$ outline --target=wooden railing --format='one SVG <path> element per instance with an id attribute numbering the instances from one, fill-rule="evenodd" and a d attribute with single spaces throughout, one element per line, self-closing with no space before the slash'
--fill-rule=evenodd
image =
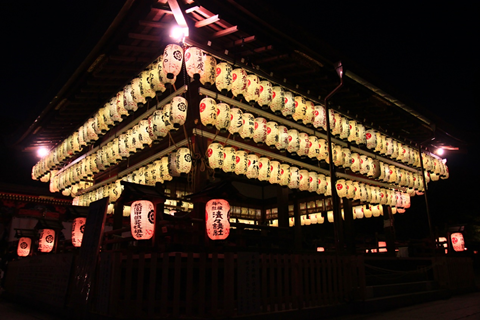
<path id="1" fill-rule="evenodd" d="M 362 257 L 346 257 L 317 254 L 263 254 L 246 252 L 242 253 L 138 253 L 105 252 L 101 254 L 97 275 L 98 278 L 93 308 L 96 313 L 122 318 L 179 317 L 184 316 L 209 317 L 227 317 L 240 315 L 269 313 L 330 305 L 336 305 L 362 298 L 363 288 Z"/>

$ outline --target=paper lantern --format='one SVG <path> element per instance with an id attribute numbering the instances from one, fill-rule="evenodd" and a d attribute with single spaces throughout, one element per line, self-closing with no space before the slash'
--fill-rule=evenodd
<path id="1" fill-rule="evenodd" d="M 308 189 L 306 189 L 310 192 L 317 192 L 318 186 L 318 176 L 317 172 L 310 171 L 308 174 Z"/>
<path id="2" fill-rule="evenodd" d="M 173 180 L 173 178 L 171 172 L 170 173 L 169 158 L 167 157 L 162 157 L 160 164 L 160 175 L 162 180 L 163 178 L 163 182 L 165 181 L 169 181 Z"/>
<path id="3" fill-rule="evenodd" d="M 354 185 L 354 182 L 350 180 L 346 180 L 346 186 L 347 190 L 346 197 L 348 199 L 354 199 L 356 191 L 356 189 Z"/>
<path id="4" fill-rule="evenodd" d="M 295 155 L 297 152 L 300 146 L 300 142 L 299 135 L 298 131 L 295 129 L 292 129 L 288 130 L 288 142 L 287 151 L 293 155 Z"/>
<path id="5" fill-rule="evenodd" d="M 223 167 L 224 155 L 223 146 L 219 143 L 211 143 L 208 148 L 207 153 L 209 164 L 212 169 L 222 168 Z"/>
<path id="6" fill-rule="evenodd" d="M 336 145 L 332 144 L 332 156 L 333 162 L 335 166 L 342 166 L 344 162 L 343 154 L 342 152 L 342 148 L 340 145 Z"/>
<path id="7" fill-rule="evenodd" d="M 181 173 L 189 173 L 192 167 L 192 159 L 190 149 L 185 147 L 182 147 L 177 150 L 175 154 L 175 162 L 176 170 Z"/>
<path id="8" fill-rule="evenodd" d="M 242 150 L 237 150 L 235 153 L 236 160 L 235 167 L 235 174 L 240 175 L 240 174 L 244 174 L 245 175 L 247 171 L 247 167 L 248 163 L 247 158 L 248 154 L 246 151 Z"/>
<path id="9" fill-rule="evenodd" d="M 184 124 L 186 120 L 187 114 L 188 104 L 187 100 L 183 97 L 179 96 L 172 98 L 171 107 L 171 116 L 170 114 L 171 119 L 170 119 L 173 124 L 174 128 L 177 128 Z"/>
<path id="10" fill-rule="evenodd" d="M 270 162 L 270 175 L 269 182 L 272 184 L 278 184 L 280 183 L 281 173 L 280 162 L 276 161 L 277 160 L 273 160 L 271 161 Z"/>
<path id="11" fill-rule="evenodd" d="M 207 55 L 204 56 L 204 70 L 203 74 L 200 74 L 200 82 L 207 87 L 208 87 L 212 86 L 215 82 L 216 76 L 216 67 L 217 63 L 215 58 L 207 54 Z"/>
<path id="12" fill-rule="evenodd" d="M 278 142 L 279 133 L 278 132 L 278 127 L 279 127 L 277 123 L 272 121 L 270 121 L 266 123 L 266 132 L 265 143 L 266 145 L 272 147 L 270 148 L 275 148 L 275 144 Z"/>
<path id="13" fill-rule="evenodd" d="M 235 149 L 232 147 L 224 147 L 223 149 L 224 155 L 224 159 L 222 169 L 225 172 L 234 172 L 235 170 L 236 158 L 235 153 Z"/>
<path id="14" fill-rule="evenodd" d="M 373 149 L 375 148 L 377 144 L 376 133 L 374 130 L 370 129 L 365 132 L 366 143 L 367 143 L 366 145 L 368 149 Z"/>
<path id="15" fill-rule="evenodd" d="M 308 170 L 302 169 L 303 170 L 299 170 L 299 187 L 298 185 L 299 190 L 304 191 L 309 190 L 309 181 L 310 179 Z"/>
<path id="16" fill-rule="evenodd" d="M 152 89 L 156 92 L 164 92 L 166 89 L 165 84 L 163 80 L 163 55 L 161 55 L 152 63 L 147 67 L 147 72 L 148 70 L 150 80 L 151 80 Z"/>
<path id="17" fill-rule="evenodd" d="M 21 237 L 19 240 L 17 248 L 17 255 L 20 257 L 25 257 L 29 255 L 31 251 L 32 243 L 32 239 L 27 237 Z"/>
<path id="18" fill-rule="evenodd" d="M 309 126 L 309 127 L 313 125 L 314 120 L 315 116 L 315 106 L 313 102 L 308 100 L 306 102 L 306 112 L 302 120 L 304 125 Z"/>
<path id="19" fill-rule="evenodd" d="M 243 124 L 243 112 L 241 109 L 237 108 L 231 108 L 230 111 L 230 123 L 228 129 L 229 133 L 233 135 L 235 135 L 239 134 Z"/>
<path id="20" fill-rule="evenodd" d="M 331 109 L 330 108 L 329 112 L 331 132 L 333 135 L 337 136 L 341 133 L 342 125 L 341 121 L 342 117 L 339 113 L 335 112 Z"/>
<path id="21" fill-rule="evenodd" d="M 279 184 L 282 186 L 288 186 L 290 181 L 290 165 L 288 164 L 282 163 L 284 164 L 280 164 L 280 179 Z"/>
<path id="22" fill-rule="evenodd" d="M 260 87 L 259 85 L 260 81 L 257 75 L 251 74 L 247 76 L 247 88 L 244 97 L 247 102 L 251 105 L 254 105 L 257 100 L 258 100 L 260 93 Z"/>
<path id="23" fill-rule="evenodd" d="M 260 144 L 264 143 L 266 139 L 267 131 L 267 121 L 266 119 L 261 117 L 257 117 L 254 121 L 254 128 L 253 139 L 255 143 Z"/>
<path id="24" fill-rule="evenodd" d="M 44 253 L 48 253 L 52 251 L 55 243 L 55 231 L 52 229 L 41 229 L 40 232 L 38 248 L 39 251 Z"/>
<path id="25" fill-rule="evenodd" d="M 297 167 L 291 166 L 289 170 L 290 177 L 288 183 L 288 187 L 291 189 L 297 189 L 299 188 L 300 180 L 299 168 Z"/>
<path id="26" fill-rule="evenodd" d="M 327 180 L 325 175 L 323 174 L 318 174 L 317 177 L 317 184 L 318 182 L 317 191 L 316 189 L 317 194 L 326 194 L 327 192 Z"/>
<path id="27" fill-rule="evenodd" d="M 303 158 L 307 156 L 309 152 L 310 146 L 310 142 L 308 134 L 307 134 L 303 132 L 301 134 L 300 132 L 298 136 L 299 142 L 299 146 L 297 152 L 298 156 L 299 156 Z"/>
<path id="28" fill-rule="evenodd" d="M 361 144 L 366 144 L 366 130 L 364 126 L 362 124 L 358 123 L 357 126 L 357 138 L 356 143 L 360 145 Z"/>
<path id="29" fill-rule="evenodd" d="M 188 75 L 192 78 L 198 80 L 204 72 L 204 56 L 203 52 L 200 48 L 194 47 L 190 47 L 185 50 L 184 57 L 186 70 Z"/>
<path id="30" fill-rule="evenodd" d="M 276 148 L 281 151 L 287 149 L 289 140 L 288 130 L 287 127 L 283 126 L 284 125 L 279 125 L 278 128 L 278 141 L 275 145 Z"/>
<path id="31" fill-rule="evenodd" d="M 371 206 L 372 213 L 373 217 L 378 217 L 383 214 L 383 209 L 382 205 L 378 204 L 378 205 Z"/>
<path id="32" fill-rule="evenodd" d="M 85 217 L 78 217 L 73 220 L 71 233 L 72 232 L 71 238 L 72 244 L 75 247 L 80 247 L 82 243 L 84 231 L 85 227 L 86 219 Z"/>
<path id="33" fill-rule="evenodd" d="M 247 166 L 246 177 L 250 179 L 255 179 L 258 177 L 259 169 L 258 161 L 258 157 L 256 154 L 252 153 L 247 155 Z"/>
<path id="34" fill-rule="evenodd" d="M 182 68 L 183 56 L 183 48 L 176 44 L 170 44 L 165 47 L 163 58 L 163 70 L 166 74 L 166 79 L 174 79 L 180 72 Z"/>
<path id="35" fill-rule="evenodd" d="M 353 212 L 354 214 L 356 219 L 362 219 L 364 216 L 363 207 L 361 206 L 357 206 L 353 208 Z"/>
<path id="36" fill-rule="evenodd" d="M 319 128 L 326 130 L 326 111 L 324 107 L 320 105 L 315 105 L 314 107 L 314 111 L 313 126 L 318 129 Z"/>
<path id="37" fill-rule="evenodd" d="M 284 117 L 291 118 L 294 113 L 295 109 L 295 100 L 292 92 L 288 91 L 285 91 L 284 96 L 284 104 L 282 109 L 281 112 Z"/>
<path id="38" fill-rule="evenodd" d="M 222 240 L 226 239 L 229 235 L 230 231 L 230 206 L 227 200 L 221 199 L 213 199 L 209 201 L 205 204 L 206 212 L 205 218 L 206 222 L 206 230 L 208 237 L 212 240 Z"/>
<path id="39" fill-rule="evenodd" d="M 231 65 L 225 62 L 222 62 L 216 65 L 216 75 L 215 82 L 217 90 L 221 92 L 225 95 L 227 92 L 231 90 L 232 82 L 232 72 L 233 70 Z"/>
<path id="40" fill-rule="evenodd" d="M 143 94 L 142 95 L 141 84 L 141 78 L 137 77 L 131 81 L 132 95 L 133 99 L 138 106 L 140 107 L 146 103 L 146 100 Z"/>
<path id="41" fill-rule="evenodd" d="M 350 133 L 350 126 L 349 121 L 347 118 L 343 117 L 341 117 L 341 126 L 340 139 L 346 139 L 349 137 Z"/>
<path id="42" fill-rule="evenodd" d="M 270 160 L 266 157 L 260 157 L 258 160 L 258 180 L 263 181 L 269 181 L 270 179 L 270 168 L 271 170 Z"/>
<path id="43" fill-rule="evenodd" d="M 339 197 L 344 198 L 346 197 L 347 193 L 347 189 L 346 180 L 344 179 L 338 179 L 336 183 L 336 190 Z"/>
<path id="44" fill-rule="evenodd" d="M 347 168 L 351 167 L 352 163 L 352 154 L 350 149 L 346 147 L 345 147 L 341 148 L 341 149 L 343 160 L 343 164 L 341 165 L 345 168 Z"/>
<path id="45" fill-rule="evenodd" d="M 232 71 L 232 83 L 231 87 L 232 93 L 234 96 L 239 98 L 243 98 L 246 92 L 247 88 L 247 72 L 242 68 L 237 68 Z"/>
<path id="46" fill-rule="evenodd" d="M 382 153 L 381 152 L 383 148 L 384 136 L 382 140 L 382 134 L 378 132 L 375 132 L 376 136 L 376 144 L 374 150 L 374 151 L 378 153 Z"/>
<path id="47" fill-rule="evenodd" d="M 253 137 L 254 132 L 255 128 L 255 120 L 254 116 L 250 113 L 243 113 L 242 118 L 242 125 L 241 129 L 239 133 L 242 139 L 249 140 Z"/>
<path id="48" fill-rule="evenodd" d="M 295 96 L 294 99 L 294 112 L 292 116 L 293 120 L 294 120 L 298 122 L 303 122 L 303 120 L 306 114 L 306 101 L 304 97 L 300 96 Z"/>
<path id="49" fill-rule="evenodd" d="M 231 119 L 230 108 L 229 104 L 223 103 L 218 103 L 216 106 L 216 113 L 215 126 L 218 130 L 225 131 L 229 128 Z"/>
<path id="50" fill-rule="evenodd" d="M 321 161 L 327 161 L 328 163 L 329 153 L 327 143 L 325 139 L 318 139 L 319 153 L 317 159 Z"/>
<path id="51" fill-rule="evenodd" d="M 372 209 L 371 211 L 370 206 L 364 205 L 363 208 L 364 217 L 367 218 L 371 218 L 372 216 Z"/>
<path id="52" fill-rule="evenodd" d="M 278 115 L 281 114 L 281 110 L 283 109 L 285 101 L 285 92 L 282 86 L 276 86 L 272 88 L 272 99 L 270 103 L 270 107 L 271 111 Z"/>
<path id="53" fill-rule="evenodd" d="M 311 134 L 308 138 L 308 152 L 307 156 L 311 159 L 317 159 L 320 152 L 319 144 L 319 140 L 316 136 L 312 135 Z"/>
<path id="54" fill-rule="evenodd" d="M 155 208 L 152 202 L 147 200 L 139 200 L 133 202 L 130 207 L 130 211 L 131 233 L 134 239 L 139 240 L 147 240 L 152 238 L 154 234 L 155 230 Z"/>
<path id="55" fill-rule="evenodd" d="M 260 81 L 259 86 L 259 95 L 257 101 L 257 102 L 262 109 L 268 109 L 269 106 L 272 101 L 273 95 L 273 89 L 272 85 L 269 81 L 263 80 L 265 81 Z"/>
<path id="56" fill-rule="evenodd" d="M 454 250 L 454 251 L 459 252 L 465 251 L 465 246 L 463 234 L 459 232 L 455 232 L 457 233 L 452 233 L 450 237 L 451 239 L 452 246 Z"/>
<path id="57" fill-rule="evenodd" d="M 216 117 L 217 111 L 216 102 L 213 98 L 206 97 L 200 101 L 199 109 L 200 111 L 200 119 L 203 125 L 209 127 L 213 127 L 216 123 Z"/>
<path id="58" fill-rule="evenodd" d="M 141 72 L 139 76 L 140 80 L 140 91 L 142 96 L 148 101 L 156 96 L 156 94 L 155 90 L 153 90 L 150 77 L 150 74 L 149 70 L 145 70 Z"/>

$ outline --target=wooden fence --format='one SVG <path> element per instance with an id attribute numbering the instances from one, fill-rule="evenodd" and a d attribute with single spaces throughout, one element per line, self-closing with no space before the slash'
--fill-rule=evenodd
<path id="1" fill-rule="evenodd" d="M 195 317 L 205 318 L 270 313 L 331 305 L 338 305 L 362 298 L 364 279 L 362 272 L 363 258 L 354 256 L 330 256 L 319 254 L 282 254 L 240 253 L 139 253 L 103 252 L 100 257 L 97 285 L 93 308 L 96 313 L 122 318 L 162 318 Z"/>

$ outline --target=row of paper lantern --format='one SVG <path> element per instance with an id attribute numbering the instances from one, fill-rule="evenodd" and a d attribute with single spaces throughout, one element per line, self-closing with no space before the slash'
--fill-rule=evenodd
<path id="1" fill-rule="evenodd" d="M 93 202 L 106 197 L 109 197 L 109 204 L 117 201 L 123 189 L 121 182 L 122 181 L 130 182 L 143 185 L 154 185 L 158 182 L 161 183 L 172 180 L 176 176 L 180 176 L 181 174 L 190 172 L 192 165 L 192 160 L 190 150 L 184 147 L 168 155 L 145 166 L 143 166 L 120 179 L 75 197 L 73 201 L 73 205 L 86 206 Z"/>
<path id="2" fill-rule="evenodd" d="M 163 109 L 157 110 L 146 120 L 141 120 L 138 124 L 100 148 L 99 150 L 83 159 L 65 170 L 54 176 L 51 182 L 51 192 L 63 191 L 78 182 L 105 170 L 109 167 L 118 163 L 124 159 L 149 145 L 154 141 L 159 139 L 167 135 L 168 131 L 176 129 L 172 120 L 172 114 L 178 115 L 170 111 L 174 109 L 177 110 L 182 109 L 186 114 L 186 100 L 182 97 L 174 97 L 171 104 L 165 105 Z M 182 122 L 174 122 L 177 124 Z M 48 173 L 45 177 L 49 177 Z M 180 120 L 180 117 L 175 118 Z"/>
<path id="3" fill-rule="evenodd" d="M 36 180 L 39 179 L 49 171 L 57 167 L 77 153 L 81 151 L 83 147 L 95 142 L 103 135 L 129 115 L 130 113 L 134 112 L 148 100 L 154 98 L 158 92 L 165 92 L 167 84 L 174 84 L 180 70 L 175 62 L 179 61 L 177 52 L 178 50 L 177 45 L 170 45 L 165 48 L 164 54 L 159 57 L 149 65 L 136 77 L 113 97 L 90 118 L 75 132 L 62 142 L 58 147 L 54 148 L 48 156 L 40 161 L 32 173 L 32 178 Z M 183 59 L 181 57 L 180 64 Z"/>

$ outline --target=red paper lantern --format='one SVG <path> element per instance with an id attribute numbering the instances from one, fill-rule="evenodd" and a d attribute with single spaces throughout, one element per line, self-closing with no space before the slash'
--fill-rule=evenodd
<path id="1" fill-rule="evenodd" d="M 80 217 L 75 219 L 74 218 L 72 225 L 72 243 L 74 247 L 81 247 L 85 227 L 86 219 L 85 217 Z"/>
<path id="2" fill-rule="evenodd" d="M 454 233 L 452 233 L 451 236 L 450 236 L 453 249 L 457 252 L 461 252 L 465 250 L 464 238 L 462 233 L 458 232 Z"/>
<path id="3" fill-rule="evenodd" d="M 52 251 L 54 246 L 55 240 L 55 231 L 52 229 L 41 229 L 40 232 L 39 242 L 38 249 L 41 252 L 47 253 Z"/>
<path id="4" fill-rule="evenodd" d="M 140 200 L 132 202 L 130 209 L 131 231 L 133 237 L 137 240 L 146 240 L 151 239 L 154 234 L 155 218 L 155 209 L 153 203 L 147 200 Z"/>
<path id="5" fill-rule="evenodd" d="M 17 255 L 20 257 L 25 257 L 29 255 L 30 254 L 32 241 L 31 238 L 25 237 L 21 237 L 19 240 L 17 248 Z"/>
<path id="6" fill-rule="evenodd" d="M 206 203 L 206 212 L 205 216 L 206 224 L 206 229 L 208 237 L 212 240 L 222 240 L 226 239 L 229 235 L 230 231 L 230 225 L 229 221 L 230 215 L 230 206 L 227 200 L 221 199 L 212 199 Z"/>

